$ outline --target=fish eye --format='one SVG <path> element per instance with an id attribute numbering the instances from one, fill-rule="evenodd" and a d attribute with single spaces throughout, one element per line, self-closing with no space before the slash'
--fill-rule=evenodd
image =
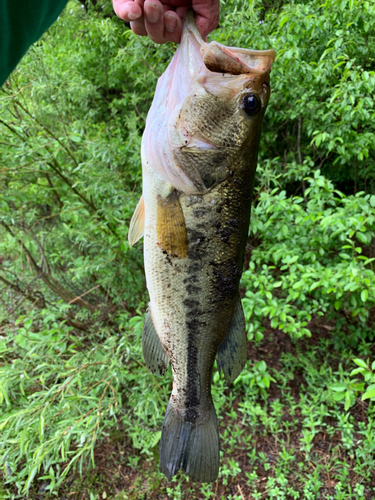
<path id="1" fill-rule="evenodd" d="M 257 114 L 261 107 L 261 104 L 259 99 L 256 95 L 252 94 L 248 94 L 243 97 L 242 102 L 242 106 L 245 112 L 250 116 Z"/>

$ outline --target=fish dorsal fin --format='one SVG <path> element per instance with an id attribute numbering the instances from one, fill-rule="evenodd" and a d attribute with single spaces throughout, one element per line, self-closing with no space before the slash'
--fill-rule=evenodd
<path id="1" fill-rule="evenodd" d="M 188 251 L 188 240 L 184 216 L 176 189 L 172 193 L 165 198 L 158 196 L 156 229 L 158 242 L 163 251 L 171 256 L 179 258 L 186 258 Z"/>
<path id="2" fill-rule="evenodd" d="M 130 223 L 129 231 L 128 235 L 128 239 L 130 246 L 133 246 L 139 239 L 143 237 L 144 232 L 145 218 L 145 214 L 144 199 L 142 195 L 136 207 Z"/>

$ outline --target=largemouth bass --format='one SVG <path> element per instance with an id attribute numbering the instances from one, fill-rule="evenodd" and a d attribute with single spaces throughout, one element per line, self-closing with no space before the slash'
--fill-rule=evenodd
<path id="1" fill-rule="evenodd" d="M 150 301 L 143 333 L 143 354 L 146 365 L 152 372 L 163 375 L 171 363 L 173 375 L 173 388 L 164 421 L 160 447 L 160 468 L 169 479 L 181 468 L 194 480 L 204 482 L 216 481 L 219 468 L 219 439 L 216 415 L 211 394 L 212 371 L 215 358 L 228 383 L 233 382 L 246 364 L 246 330 L 239 290 L 249 223 L 252 194 L 262 122 L 270 94 L 269 73 L 276 54 L 273 50 L 257 51 L 223 46 L 216 42 L 206 43 L 200 36 L 191 11 L 185 17 L 181 43 L 167 69 L 158 82 L 154 99 L 148 115 L 142 142 L 143 194 L 131 221 L 128 239 L 131 245 L 144 235 L 144 257 L 146 278 Z"/>

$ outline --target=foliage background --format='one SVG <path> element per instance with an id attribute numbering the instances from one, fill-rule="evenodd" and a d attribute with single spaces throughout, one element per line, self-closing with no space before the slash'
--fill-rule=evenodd
<path id="1" fill-rule="evenodd" d="M 171 374 L 160 380 L 146 371 L 141 354 L 141 334 L 147 298 L 140 245 L 130 251 L 127 241 L 128 224 L 141 190 L 140 140 L 158 76 L 162 74 L 176 47 L 155 45 L 148 39 L 137 37 L 112 13 L 111 4 L 73 0 L 42 40 L 33 46 L 0 92 L 0 455 L 2 484 L 0 498 L 210 498 L 345 499 L 374 497 L 374 354 L 375 248 L 375 3 L 362 0 L 223 2 L 220 26 L 210 37 L 224 44 L 263 49 L 274 47 L 278 55 L 272 71 L 272 96 L 265 120 L 242 290 L 249 337 L 249 364 L 230 390 L 214 372 L 214 396 L 219 415 L 222 449 L 222 464 L 219 481 L 212 485 L 194 485 L 182 474 L 169 483 L 158 471 L 158 440 L 171 385 Z"/>

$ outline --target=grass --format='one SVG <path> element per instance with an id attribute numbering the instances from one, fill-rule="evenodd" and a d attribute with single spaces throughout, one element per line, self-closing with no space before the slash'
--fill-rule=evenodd
<path id="1" fill-rule="evenodd" d="M 54 491 L 50 492 L 53 476 L 66 467 L 67 460 L 49 466 L 47 475 L 41 468 L 31 483 L 28 498 L 47 500 L 51 498 L 89 500 L 109 498 L 114 500 L 187 499 L 242 500 L 291 499 L 369 500 L 375 498 L 375 419 L 373 403 L 359 400 L 346 412 L 343 403 L 335 401 L 335 391 L 331 388 L 343 379 L 352 366 L 352 358 L 361 354 L 371 357 L 372 345 L 362 343 L 357 350 L 344 352 L 340 347 L 345 339 L 336 336 L 325 326 L 316 325 L 313 337 L 293 341 L 283 333 L 267 328 L 262 341 L 249 343 L 247 367 L 231 388 L 227 388 L 217 371 L 214 375 L 213 393 L 218 415 L 221 440 L 221 466 L 219 478 L 214 484 L 198 485 L 181 473 L 169 482 L 160 472 L 158 461 L 158 443 L 163 416 L 161 407 L 157 416 L 147 404 L 147 393 L 138 406 L 135 400 L 130 400 L 130 408 L 126 400 L 134 390 L 142 400 L 142 377 L 146 377 L 144 384 L 154 396 L 155 404 L 166 406 L 170 384 L 170 373 L 164 381 L 148 375 L 139 357 L 139 363 L 127 364 L 128 388 L 125 380 L 114 391 L 121 392 L 122 402 L 116 414 L 115 424 L 109 424 L 109 412 L 93 447 L 92 457 L 84 455 L 79 467 L 73 468 L 61 479 Z M 9 482 L 9 465 L 3 463 L 3 490 L 0 489 L 0 498 L 27 498 L 27 493 L 18 493 L 17 482 Z M 132 357 L 140 356 L 140 321 L 135 321 Z M 17 466 L 18 470 L 26 467 L 31 456 L 26 453 Z M 79 445 L 72 443 L 70 457 L 79 452 Z M 109 399 L 117 398 L 113 390 Z"/>

